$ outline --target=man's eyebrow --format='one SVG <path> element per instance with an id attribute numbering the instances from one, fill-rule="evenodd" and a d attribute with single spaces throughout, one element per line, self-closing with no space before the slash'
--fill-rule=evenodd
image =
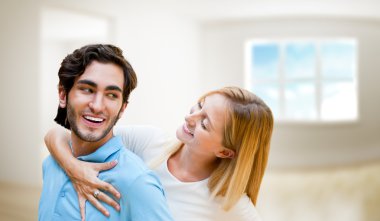
<path id="1" fill-rule="evenodd" d="M 119 87 L 115 85 L 109 85 L 111 86 L 107 86 L 106 89 L 107 90 L 115 90 L 121 92 L 122 92 L 122 89 Z"/>
<path id="2" fill-rule="evenodd" d="M 78 80 L 77 84 L 85 84 L 89 85 L 93 87 L 97 87 L 97 84 L 95 82 L 88 80 Z"/>
<path id="3" fill-rule="evenodd" d="M 78 80 L 77 84 L 85 84 L 96 88 L 97 86 L 98 85 L 94 82 L 90 80 L 82 79 L 84 80 Z M 107 86 L 106 89 L 106 90 L 110 91 L 109 90 L 119 91 L 122 92 L 122 89 L 119 87 L 115 85 L 109 85 L 111 86 Z"/>

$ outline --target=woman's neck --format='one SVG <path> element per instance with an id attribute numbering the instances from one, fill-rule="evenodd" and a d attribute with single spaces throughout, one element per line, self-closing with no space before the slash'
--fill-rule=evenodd
<path id="1" fill-rule="evenodd" d="M 179 180 L 183 182 L 194 182 L 203 180 L 209 177 L 216 167 L 218 163 L 217 158 L 215 157 L 206 156 L 196 153 L 188 148 L 184 145 L 175 153 L 169 157 L 168 162 L 168 168 L 172 175 L 173 175 Z"/>

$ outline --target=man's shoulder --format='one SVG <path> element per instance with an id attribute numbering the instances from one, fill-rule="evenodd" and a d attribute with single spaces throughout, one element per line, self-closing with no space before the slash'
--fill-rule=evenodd
<path id="1" fill-rule="evenodd" d="M 43 170 L 56 168 L 58 166 L 59 168 L 59 166 L 55 160 L 51 155 L 49 155 L 43 160 L 42 164 Z"/>
<path id="2" fill-rule="evenodd" d="M 146 165 L 140 157 L 128 149 L 123 146 L 123 148 L 121 148 L 119 157 L 119 161 L 123 163 L 121 166 L 126 167 L 134 167 L 139 170 L 146 170 L 148 169 Z"/>
<path id="3" fill-rule="evenodd" d="M 158 177 L 155 172 L 148 168 L 142 160 L 136 155 L 127 149 L 123 148 L 120 152 L 117 166 L 113 169 L 117 169 L 112 173 L 116 173 L 113 177 L 113 184 L 123 194 L 129 193 L 132 191 L 151 191 L 153 187 L 154 189 L 158 188 L 158 190 L 162 191 L 162 185 Z"/>
<path id="4" fill-rule="evenodd" d="M 66 174 L 56 161 L 51 155 L 49 155 L 43 160 L 42 167 L 43 179 L 44 185 L 53 182 L 53 183 L 57 181 L 57 180 L 66 179 Z"/>
<path id="5" fill-rule="evenodd" d="M 131 179 L 133 180 L 142 175 L 149 174 L 152 172 L 146 165 L 141 158 L 129 150 L 125 148 L 121 148 L 120 153 L 118 160 L 117 169 L 120 170 L 120 174 L 117 176 L 121 179 L 127 179 L 131 181 Z"/>

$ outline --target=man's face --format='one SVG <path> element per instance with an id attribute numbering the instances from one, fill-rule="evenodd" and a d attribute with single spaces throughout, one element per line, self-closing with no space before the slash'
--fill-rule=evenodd
<path id="1" fill-rule="evenodd" d="M 87 142 L 97 142 L 106 141 L 112 137 L 112 128 L 123 112 L 127 104 L 123 102 L 123 94 L 122 94 L 124 79 L 123 71 L 121 67 L 111 63 L 102 63 L 94 61 L 87 66 L 84 72 L 75 82 L 68 95 L 67 106 L 67 117 L 71 127 L 72 132 L 80 139 Z M 61 101 L 64 93 L 60 93 Z"/>

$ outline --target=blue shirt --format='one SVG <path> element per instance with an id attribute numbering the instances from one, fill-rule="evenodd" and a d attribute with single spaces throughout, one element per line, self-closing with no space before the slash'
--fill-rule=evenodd
<path id="1" fill-rule="evenodd" d="M 86 205 L 86 220 L 90 221 L 95 220 L 109 220 L 114 221 L 118 220 L 139 221 L 168 221 L 173 220 L 170 214 L 161 184 L 158 178 L 152 171 L 148 169 L 140 158 L 125 148 L 122 143 L 120 137 L 114 137 L 105 144 L 89 155 L 78 157 L 78 159 L 89 162 L 108 162 L 117 159 L 118 163 L 113 169 L 100 172 L 99 178 L 113 185 L 121 194 L 121 199 L 118 201 L 121 208 L 120 212 L 116 211 L 113 207 L 101 202 L 110 213 L 110 217 L 106 217 L 91 204 L 87 200 Z M 43 166 L 43 186 L 39 206 L 39 221 L 49 221 L 58 220 L 62 221 L 73 220 L 81 220 L 77 194 L 69 178 L 52 157 L 48 156 L 44 161 Z"/>

